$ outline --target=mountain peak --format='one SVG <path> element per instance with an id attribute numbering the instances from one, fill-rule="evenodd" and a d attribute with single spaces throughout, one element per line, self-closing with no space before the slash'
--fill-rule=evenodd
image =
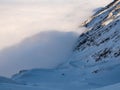
<path id="1" fill-rule="evenodd" d="M 99 27 L 101 27 L 99 25 L 105 22 L 108 24 L 108 22 L 111 22 L 111 20 L 116 18 L 119 17 L 120 4 L 120 0 L 114 0 L 114 1 L 105 7 L 98 11 L 89 19 L 83 23 L 83 27 L 84 26 L 88 28 L 92 28 L 96 26 Z"/>
<path id="2" fill-rule="evenodd" d="M 120 0 L 114 0 L 114 1 L 105 7 L 98 11 L 89 19 L 83 23 L 83 26 L 86 27 L 87 31 L 81 35 L 79 37 L 77 43 L 75 47 L 72 55 L 68 61 L 68 62 L 61 65 L 57 68 L 53 69 L 40 69 L 24 70 L 17 74 L 12 77 L 12 81 L 13 80 L 17 82 L 22 83 L 26 86 L 39 87 L 41 86 L 46 88 L 42 88 L 44 89 L 51 90 L 78 90 L 82 89 L 83 90 L 89 90 L 87 89 L 93 90 L 93 89 L 111 85 L 115 84 L 116 87 L 116 85 L 120 85 L 115 83 L 120 83 L 120 36 Z M 108 88 L 110 87 L 106 87 L 104 88 Z M 110 86 L 113 87 L 115 86 Z"/>

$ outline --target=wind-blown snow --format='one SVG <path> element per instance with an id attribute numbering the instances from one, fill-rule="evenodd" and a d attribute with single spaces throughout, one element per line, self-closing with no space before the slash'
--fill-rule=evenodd
<path id="1" fill-rule="evenodd" d="M 94 12 L 101 7 L 102 7 L 111 1 L 112 0 L 94 0 L 96 1 L 90 0 L 9 0 L 0 0 L 0 49 L 3 49 L 1 52 L 2 53 L 0 59 L 0 75 L 10 76 L 13 72 L 16 72 L 21 69 L 26 69 L 39 67 L 44 68 L 52 68 L 57 65 L 63 62 L 63 61 L 67 59 L 63 57 L 68 58 L 70 54 L 75 41 L 76 40 L 78 35 L 83 32 L 81 28 L 80 33 L 78 34 L 74 33 L 79 31 L 78 26 L 87 18 Z M 29 41 L 25 40 L 24 42 L 20 42 L 22 41 L 26 38 L 31 37 L 39 32 L 39 35 L 41 35 L 34 38 L 31 38 L 30 43 L 28 43 Z M 38 53 L 35 51 L 37 47 L 36 45 L 39 45 Z M 3 48 L 6 48 L 6 47 L 10 47 L 7 51 L 7 49 L 4 50 Z M 25 47 L 29 47 L 29 45 L 31 49 L 25 49 Z M 25 50 L 28 55 L 24 55 L 24 51 Z M 37 60 L 33 60 L 33 56 L 37 58 L 35 59 Z M 35 47 L 33 42 L 31 41 L 35 42 Z M 7 54 L 4 54 L 4 52 L 7 52 Z M 37 53 L 39 57 L 37 57 L 36 56 Z M 53 30 L 56 32 L 58 33 L 54 33 Z M 43 40 L 47 40 L 47 42 L 45 41 Z M 18 53 L 20 52 L 20 56 Z M 23 54 L 22 56 L 21 54 L 22 52 Z M 16 59 L 16 55 L 17 53 L 17 57 Z M 21 43 L 19 44 L 16 43 Z M 32 52 L 34 51 L 35 53 Z M 6 55 L 11 55 L 9 56 Z"/>

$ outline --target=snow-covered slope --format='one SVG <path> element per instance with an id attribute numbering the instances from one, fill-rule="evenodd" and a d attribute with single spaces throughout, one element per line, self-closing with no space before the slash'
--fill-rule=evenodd
<path id="1" fill-rule="evenodd" d="M 7 83 L 17 84 L 18 83 L 13 80 L 8 78 L 2 77 L 0 75 L 0 84 Z"/>
<path id="2" fill-rule="evenodd" d="M 76 46 L 72 55 L 68 61 L 58 67 L 54 69 L 39 69 L 25 70 L 21 71 L 17 74 L 13 75 L 12 80 L 23 84 L 25 85 L 7 85 L 14 90 L 19 87 L 22 90 L 31 88 L 31 90 L 59 90 L 105 90 L 109 89 L 114 90 L 118 90 L 120 89 L 119 85 L 120 81 L 120 45 L 120 0 L 114 0 L 113 2 L 104 8 L 103 8 L 97 12 L 88 20 L 84 23 L 83 24 L 87 29 L 87 31 L 80 36 L 76 44 Z M 8 89 L 4 89 L 5 87 L 3 84 L 0 88 L 4 90 L 10 90 Z"/>
<path id="3" fill-rule="evenodd" d="M 79 38 L 76 48 L 74 49 L 74 53 L 72 59 L 71 57 L 70 63 L 72 66 L 81 67 L 98 67 L 93 71 L 92 71 L 93 73 L 96 72 L 104 71 L 106 69 L 120 64 L 120 29 L 120 1 L 118 0 L 116 0 L 110 4 L 96 13 L 96 14 L 92 16 L 90 20 L 86 21 L 83 25 L 87 27 L 89 31 L 85 33 L 82 34 Z M 81 64 L 82 62 L 82 66 Z"/>
<path id="4" fill-rule="evenodd" d="M 117 84 L 108 86 L 102 88 L 96 89 L 94 90 L 120 90 L 120 83 Z"/>
<path id="5" fill-rule="evenodd" d="M 110 4 L 93 15 L 89 20 L 82 24 L 86 27 L 88 28 L 86 32 L 80 36 L 72 56 L 71 57 L 67 62 L 55 69 L 36 69 L 24 71 L 22 71 L 11 78 L 14 80 L 23 83 L 27 85 L 31 85 L 42 86 L 52 88 L 54 87 L 55 89 L 57 88 L 67 90 L 85 90 L 98 88 L 109 85 L 115 84 L 120 82 L 120 55 L 120 28 L 120 1 L 116 0 Z"/>

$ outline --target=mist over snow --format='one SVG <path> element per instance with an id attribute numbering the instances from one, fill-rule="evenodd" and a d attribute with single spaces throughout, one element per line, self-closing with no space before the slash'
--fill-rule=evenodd
<path id="1" fill-rule="evenodd" d="M 6 75 L 7 74 L 12 74 L 17 72 L 15 71 L 20 71 L 21 69 L 44 68 L 51 68 L 55 67 L 61 63 L 62 63 L 66 60 L 65 59 L 69 58 L 69 56 L 71 53 L 71 51 L 76 40 L 76 34 L 72 32 L 68 32 L 52 31 L 48 31 L 46 32 L 42 32 L 36 35 L 35 35 L 30 38 L 26 39 L 19 44 L 16 45 L 12 47 L 6 49 L 1 52 L 0 53 L 0 63 L 2 63 L 2 65 L 0 65 L 0 71 Z M 8 67 L 5 68 L 5 66 L 6 66 Z M 4 70 L 3 68 L 4 67 Z"/>
<path id="2" fill-rule="evenodd" d="M 90 16 L 97 10 L 105 5 L 107 5 L 111 0 L 0 0 L 0 51 L 1 49 L 0 56 L 0 75 L 9 76 L 23 69 L 40 68 L 53 68 L 65 61 L 70 56 L 72 52 L 72 48 L 73 48 L 79 34 L 83 32 L 84 30 L 79 28 L 79 25 Z"/>

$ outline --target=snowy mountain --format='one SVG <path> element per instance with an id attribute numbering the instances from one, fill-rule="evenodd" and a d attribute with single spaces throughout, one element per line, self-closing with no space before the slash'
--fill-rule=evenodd
<path id="1" fill-rule="evenodd" d="M 98 11 L 88 20 L 81 25 L 87 28 L 86 32 L 79 36 L 79 38 L 73 51 L 72 55 L 68 61 L 58 66 L 57 68 L 53 69 L 39 69 L 25 70 L 21 71 L 17 74 L 13 75 L 11 79 L 17 82 L 22 83 L 22 85 L 10 84 L 1 84 L 0 89 L 5 90 L 9 90 L 10 87 L 12 90 L 16 90 L 16 88 L 18 88 L 17 90 L 27 90 L 25 89 L 34 90 L 108 90 L 106 89 L 114 90 L 118 90 L 120 89 L 119 85 L 120 81 L 120 45 L 119 47 L 120 41 L 120 0 L 115 0 L 107 6 Z"/>
<path id="2" fill-rule="evenodd" d="M 114 66 L 119 66 L 120 62 L 120 45 L 119 47 L 120 41 L 120 6 L 120 2 L 119 0 L 115 0 L 107 6 L 96 13 L 88 20 L 82 25 L 89 29 L 88 30 L 86 33 L 84 33 L 80 36 L 76 47 L 75 46 L 73 57 L 72 57 L 70 62 L 72 66 L 80 67 L 83 65 L 83 67 L 96 67 L 98 68 L 91 72 L 96 73 L 103 71 L 110 68 Z M 82 62 L 82 65 L 81 64 Z"/>

